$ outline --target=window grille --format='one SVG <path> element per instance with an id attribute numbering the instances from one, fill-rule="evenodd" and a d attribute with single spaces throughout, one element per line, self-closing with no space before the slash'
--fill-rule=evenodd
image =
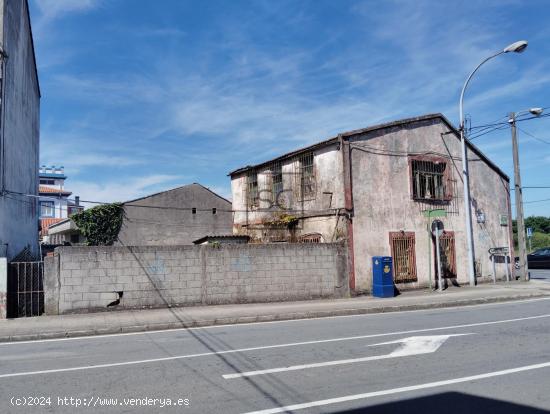
<path id="1" fill-rule="evenodd" d="M 412 183 L 412 195 L 415 200 L 427 200 L 446 201 L 449 199 L 447 189 L 447 163 L 442 160 L 435 160 L 413 159 L 411 163 Z"/>
<path id="2" fill-rule="evenodd" d="M 312 198 L 315 193 L 315 187 L 314 164 L 314 156 L 312 152 L 300 156 L 299 160 L 300 166 L 300 190 L 302 199 Z"/>
<path id="3" fill-rule="evenodd" d="M 283 180 L 282 167 L 280 161 L 273 164 L 271 171 L 272 171 L 272 199 L 273 203 L 277 202 L 278 195 L 283 191 Z"/>
<path id="4" fill-rule="evenodd" d="M 416 261 L 415 252 L 415 236 L 414 232 L 391 232 L 390 236 L 391 254 L 393 259 L 394 271 L 394 279 L 396 283 L 415 282 L 417 281 Z"/>
<path id="5" fill-rule="evenodd" d="M 258 207 L 259 205 L 258 181 L 258 176 L 256 171 L 250 171 L 247 177 L 247 189 L 248 207 Z"/>
<path id="6" fill-rule="evenodd" d="M 457 278 L 456 267 L 456 263 L 455 242 L 454 233 L 445 231 L 439 238 L 440 244 L 441 259 L 442 269 L 442 276 L 445 278 Z"/>
<path id="7" fill-rule="evenodd" d="M 322 235 L 319 233 L 313 233 L 309 234 L 306 234 L 299 237 L 299 242 L 302 243 L 321 243 Z"/>

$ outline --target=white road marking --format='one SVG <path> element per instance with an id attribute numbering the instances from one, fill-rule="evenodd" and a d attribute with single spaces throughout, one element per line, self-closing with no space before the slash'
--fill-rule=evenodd
<path id="1" fill-rule="evenodd" d="M 371 346 L 379 346 L 393 344 L 400 344 L 400 346 L 389 354 L 390 356 L 399 357 L 431 353 L 437 351 L 446 340 L 451 337 L 471 335 L 473 333 L 466 333 L 462 334 L 437 335 L 429 336 L 416 336 L 380 343 L 368 345 Z"/>
<path id="2" fill-rule="evenodd" d="M 273 414 L 285 412 L 291 412 L 303 409 L 323 406 L 364 399 L 420 390 L 479 380 L 539 369 L 550 367 L 550 362 L 543 363 L 481 374 L 470 376 L 415 385 L 396 388 L 378 391 L 333 398 L 310 402 L 297 404 L 245 413 L 247 414 Z"/>
<path id="3" fill-rule="evenodd" d="M 456 336 L 471 335 L 469 334 L 455 334 L 453 335 L 417 336 L 400 339 L 399 340 L 369 345 L 375 346 L 399 343 L 400 347 L 388 354 L 357 358 L 322 362 L 267 369 L 262 370 L 250 371 L 221 375 L 225 379 L 231 379 L 291 371 L 347 364 L 364 362 L 416 355 L 431 353 L 435 352 L 449 337 Z"/>
<path id="4" fill-rule="evenodd" d="M 114 363 L 55 369 L 40 371 L 33 371 L 3 374 L 0 375 L 0 379 L 4 378 L 21 376 L 73 371 L 101 368 L 157 362 L 217 355 L 236 353 L 242 353 L 252 351 L 317 344 L 381 337 L 409 334 L 423 332 L 429 332 L 492 325 L 539 319 L 545 318 L 549 318 L 550 314 L 544 314 L 535 316 L 495 321 L 467 324 L 455 325 L 443 327 L 429 328 L 394 332 L 347 337 L 289 343 L 261 346 L 217 351 L 168 357 L 131 361 Z"/>
<path id="5" fill-rule="evenodd" d="M 62 341 L 91 340 L 112 337 L 140 335 L 149 335 L 153 334 L 195 330 L 213 329 L 233 327 L 244 327 L 252 325 L 273 324 L 302 322 L 302 323 L 313 320 L 343 318 L 378 317 L 386 316 L 404 313 L 431 312 L 436 311 L 441 312 L 459 309 L 469 309 L 478 307 L 499 306 L 511 305 L 550 300 L 549 296 L 541 298 L 504 302 L 498 302 L 473 305 L 467 305 L 437 308 L 422 309 L 401 311 L 393 311 L 373 313 L 366 313 L 350 315 L 329 316 L 298 319 L 283 320 L 259 322 L 252 322 L 216 325 L 200 327 L 176 328 L 123 333 L 105 334 L 70 337 L 35 340 L 3 342 L 0 342 L 0 346 L 32 344 Z M 351 309 L 341 309 L 338 311 L 346 311 Z"/>

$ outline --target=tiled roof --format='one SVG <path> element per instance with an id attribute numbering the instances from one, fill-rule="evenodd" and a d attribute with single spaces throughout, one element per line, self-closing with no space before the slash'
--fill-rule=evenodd
<path id="1" fill-rule="evenodd" d="M 226 240 L 233 240 L 238 241 L 236 240 L 244 241 L 248 242 L 250 240 L 250 236 L 246 235 L 228 234 L 217 234 L 212 235 L 207 235 L 193 241 L 194 244 L 201 244 L 207 241 Z"/>
<path id="2" fill-rule="evenodd" d="M 233 177 L 233 176 L 247 171 L 265 166 L 272 162 L 291 158 L 297 155 L 317 149 L 329 145 L 337 143 L 342 139 L 348 139 L 354 136 L 383 129 L 396 127 L 436 119 L 440 119 L 455 135 L 460 140 L 460 133 L 442 113 L 434 113 L 411 118 L 402 119 L 386 123 L 379 124 L 364 128 L 341 133 L 336 136 L 282 155 L 276 158 L 258 164 L 245 166 L 237 169 L 227 175 Z M 466 143 L 470 150 L 480 157 L 483 161 L 506 180 L 509 181 L 509 177 L 472 143 L 467 140 Z"/>
<path id="3" fill-rule="evenodd" d="M 41 229 L 41 236 L 44 236 L 48 234 L 48 229 L 50 225 L 57 223 L 66 219 L 62 218 L 43 218 L 45 219 L 40 219 Z"/>
<path id="4" fill-rule="evenodd" d="M 64 195 L 70 195 L 73 193 L 72 192 L 64 190 L 61 190 L 57 188 L 54 188 L 46 186 L 40 185 L 39 188 L 39 193 L 57 194 Z"/>

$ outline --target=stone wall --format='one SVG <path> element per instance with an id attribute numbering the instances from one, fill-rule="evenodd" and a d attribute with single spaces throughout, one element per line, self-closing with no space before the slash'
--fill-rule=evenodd
<path id="1" fill-rule="evenodd" d="M 116 245 L 129 246 L 191 245 L 193 241 L 207 235 L 232 234 L 232 220 L 231 203 L 200 184 L 194 183 L 124 203 L 124 217 Z"/>
<path id="2" fill-rule="evenodd" d="M 58 314 L 99 310 L 120 298 L 118 292 L 123 292 L 117 308 L 155 307 L 278 301 L 344 297 L 349 294 L 346 248 L 343 244 L 328 244 L 291 244 L 196 246 L 87 247 L 60 247 L 55 249 L 55 255 L 46 258 L 44 277 L 46 314 Z"/>

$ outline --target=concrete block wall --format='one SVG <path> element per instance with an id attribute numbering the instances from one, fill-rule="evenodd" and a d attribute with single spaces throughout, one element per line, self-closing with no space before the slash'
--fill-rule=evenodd
<path id="1" fill-rule="evenodd" d="M 99 247 L 60 247 L 55 250 L 55 255 L 46 258 L 44 275 L 45 291 L 45 310 L 47 314 L 58 314 L 105 309 L 108 304 L 120 298 L 118 292 L 124 292 L 116 308 L 134 308 L 280 301 L 343 297 L 349 294 L 348 286 L 347 251 L 344 244 L 277 244 L 259 245 L 181 246 Z"/>

